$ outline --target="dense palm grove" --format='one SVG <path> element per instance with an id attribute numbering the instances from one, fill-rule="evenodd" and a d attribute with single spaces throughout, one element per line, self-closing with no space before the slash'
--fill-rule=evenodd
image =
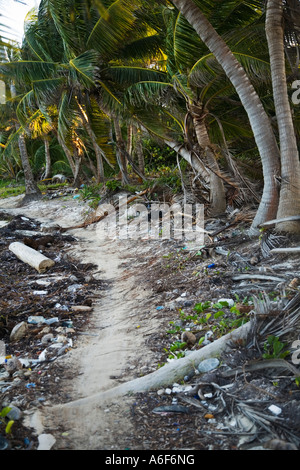
<path id="1" fill-rule="evenodd" d="M 211 215 L 221 214 L 230 205 L 256 204 L 257 210 L 252 225 L 253 234 L 262 222 L 272 219 L 290 218 L 277 224 L 279 230 L 299 233 L 299 222 L 289 219 L 300 214 L 299 111 L 300 104 L 291 95 L 296 95 L 300 77 L 299 56 L 300 0 L 237 1 L 185 0 L 114 0 L 41 0 L 38 11 L 32 10 L 26 17 L 23 42 L 20 48 L 2 39 L 0 73 L 6 87 L 6 102 L 0 106 L 0 178 L 4 180 L 24 177 L 26 187 L 24 202 L 41 197 L 39 183 L 61 172 L 70 177 L 76 187 L 83 181 L 99 186 L 118 179 L 125 185 L 129 185 L 133 174 L 144 185 L 150 184 L 151 162 L 156 157 L 155 172 L 163 167 L 180 168 L 180 173 L 194 171 L 193 183 L 203 187 Z"/>

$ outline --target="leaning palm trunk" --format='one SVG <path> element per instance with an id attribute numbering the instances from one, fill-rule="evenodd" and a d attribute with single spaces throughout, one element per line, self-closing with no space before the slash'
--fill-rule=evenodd
<path id="1" fill-rule="evenodd" d="M 218 175 L 220 171 L 214 148 L 210 141 L 205 122 L 205 117 L 197 110 L 202 109 L 195 106 L 190 106 L 190 110 L 192 114 L 194 127 L 198 143 L 200 147 L 202 155 L 209 170 L 210 182 L 210 207 L 209 209 L 210 215 L 217 215 L 225 212 L 226 208 L 226 198 L 224 185 L 222 179 Z"/>
<path id="2" fill-rule="evenodd" d="M 75 177 L 75 175 L 76 169 L 74 160 L 71 152 L 68 147 L 65 143 L 63 139 L 59 134 L 57 131 L 56 133 L 58 140 L 59 143 L 62 148 L 63 149 L 66 156 L 71 170 L 74 177 Z"/>
<path id="3" fill-rule="evenodd" d="M 45 179 L 49 179 L 51 176 L 51 158 L 50 149 L 50 145 L 49 141 L 47 137 L 44 138 L 45 157 L 45 172 L 44 177 Z"/>
<path id="4" fill-rule="evenodd" d="M 195 151 L 188 150 L 184 145 L 174 141 L 166 140 L 165 138 L 165 144 L 167 145 L 177 153 L 185 160 L 186 160 L 197 173 L 202 179 L 204 182 L 206 187 L 209 187 L 210 175 L 207 169 L 197 155 Z"/>
<path id="5" fill-rule="evenodd" d="M 279 203 L 277 217 L 278 219 L 289 216 L 300 215 L 300 169 L 299 156 L 287 90 L 284 47 L 283 14 L 283 4 L 282 0 L 268 0 L 267 4 L 266 23 L 266 33 L 269 51 L 271 70 L 274 102 L 280 141 L 281 167 L 281 183 Z M 281 222 L 277 225 L 277 229 L 288 232 L 300 232 L 300 225 L 298 221 Z"/>
<path id="6" fill-rule="evenodd" d="M 25 196 L 22 201 L 22 204 L 24 204 L 31 201 L 31 200 L 40 199 L 42 195 L 34 179 L 33 173 L 30 164 L 28 156 L 25 138 L 24 133 L 20 133 L 18 140 L 18 143 L 20 154 L 21 161 L 24 174 L 25 184 Z M 11 82 L 10 87 L 11 95 L 14 99 L 16 96 L 16 91 L 15 84 Z M 17 132 L 21 126 L 17 121 L 16 127 Z"/>
<path id="7" fill-rule="evenodd" d="M 139 129 L 135 126 L 133 126 L 133 131 L 135 138 L 135 148 L 138 164 L 139 170 L 144 176 L 145 172 L 145 163 L 142 142 L 141 130 Z"/>
<path id="8" fill-rule="evenodd" d="M 124 184 L 128 184 L 129 182 L 128 178 L 127 165 L 127 160 L 125 154 L 126 150 L 125 149 L 125 144 L 123 140 L 122 135 L 120 124 L 118 118 L 114 118 L 114 126 L 116 139 L 117 147 L 117 158 L 121 173 L 122 177 L 122 183 Z"/>
<path id="9" fill-rule="evenodd" d="M 24 134 L 21 134 L 18 139 L 18 143 L 20 154 L 21 161 L 23 169 L 25 181 L 25 195 L 22 200 L 22 204 L 35 200 L 40 199 L 42 195 L 35 181 L 29 161 Z"/>
<path id="10" fill-rule="evenodd" d="M 262 197 L 250 231 L 255 233 L 259 224 L 271 219 L 276 216 L 279 198 L 275 176 L 278 176 L 280 172 L 280 158 L 278 146 L 268 117 L 258 96 L 243 68 L 234 56 L 225 42 L 218 34 L 198 7 L 194 4 L 192 0 L 172 0 L 174 4 L 193 27 L 201 39 L 215 57 L 224 70 L 227 76 L 233 85 L 247 113 L 253 133 L 260 155 L 262 163 L 264 182 L 264 187 Z"/>
<path id="11" fill-rule="evenodd" d="M 96 156 L 97 168 L 97 175 L 96 177 L 97 183 L 104 182 L 104 168 L 103 163 L 102 152 L 98 144 L 97 143 L 95 136 L 88 122 L 85 122 L 85 127 L 91 139 L 94 151 Z"/>
<path id="12" fill-rule="evenodd" d="M 88 118 L 83 109 L 81 105 L 77 99 L 77 102 L 82 121 L 85 128 L 91 140 L 95 154 L 97 163 L 97 175 L 96 177 L 97 183 L 104 182 L 104 174 L 103 157 L 102 159 L 103 153 L 97 142 L 95 135 L 91 126 Z"/>

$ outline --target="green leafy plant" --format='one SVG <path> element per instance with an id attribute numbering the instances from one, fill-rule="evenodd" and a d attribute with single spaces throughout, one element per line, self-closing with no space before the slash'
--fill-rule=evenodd
<path id="1" fill-rule="evenodd" d="M 287 350 L 283 351 L 286 346 L 284 342 L 283 344 L 279 339 L 279 338 L 273 335 L 270 335 L 264 345 L 264 354 L 262 355 L 264 359 L 283 358 L 284 358 L 291 353 Z"/>
<path id="2" fill-rule="evenodd" d="M 11 433 L 12 425 L 14 424 L 14 420 L 8 420 L 8 422 L 7 423 L 6 418 L 11 409 L 10 407 L 4 407 L 0 413 L 0 423 L 5 426 L 5 432 L 6 434 L 10 434 Z"/>
<path id="3" fill-rule="evenodd" d="M 122 185 L 120 181 L 116 180 L 110 180 L 105 183 L 105 184 L 108 189 L 112 191 L 114 191 L 118 190 L 122 188 Z"/>
<path id="4" fill-rule="evenodd" d="M 194 310 L 198 313 L 202 313 L 206 310 L 211 307 L 211 302 L 209 301 L 207 301 L 203 303 L 201 302 L 196 304 L 194 308 Z"/>
<path id="5" fill-rule="evenodd" d="M 172 327 L 171 329 L 167 330 L 167 333 L 171 334 L 175 334 L 183 330 L 183 328 L 179 325 L 175 325 L 173 321 L 170 321 L 169 323 Z"/>

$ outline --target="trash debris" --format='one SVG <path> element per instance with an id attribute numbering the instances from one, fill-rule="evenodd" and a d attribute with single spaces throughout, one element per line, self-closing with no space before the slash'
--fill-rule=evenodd
<path id="1" fill-rule="evenodd" d="M 27 383 L 26 386 L 27 389 L 35 388 L 36 386 L 36 384 L 34 383 Z"/>
<path id="2" fill-rule="evenodd" d="M 18 341 L 24 337 L 28 332 L 28 326 L 26 322 L 24 320 L 16 325 L 15 326 L 12 330 L 10 334 L 10 341 L 14 342 Z"/>
<path id="3" fill-rule="evenodd" d="M 277 416 L 278 416 L 282 413 L 282 409 L 279 407 L 275 405 L 270 405 L 268 408 L 271 412 L 273 414 Z"/>
<path id="4" fill-rule="evenodd" d="M 55 444 L 56 440 L 52 434 L 40 434 L 38 437 L 38 446 L 37 450 L 41 450 L 45 451 L 46 450 L 50 450 L 53 446 Z"/>
<path id="5" fill-rule="evenodd" d="M 174 405 L 170 404 L 172 405 L 161 406 L 157 407 L 152 410 L 154 414 L 155 413 L 159 414 L 172 413 L 188 413 L 189 411 L 190 410 L 186 407 L 179 405 Z"/>
<path id="6" fill-rule="evenodd" d="M 211 371 L 215 369 L 219 366 L 219 360 L 216 358 L 209 358 L 200 362 L 200 363 L 197 368 L 200 373 L 203 373 Z"/>

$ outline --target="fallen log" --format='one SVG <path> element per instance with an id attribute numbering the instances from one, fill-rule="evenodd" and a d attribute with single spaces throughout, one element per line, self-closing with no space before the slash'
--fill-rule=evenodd
<path id="1" fill-rule="evenodd" d="M 89 405 L 94 402 L 101 403 L 116 397 L 158 389 L 165 386 L 169 386 L 176 382 L 180 382 L 187 375 L 193 374 L 200 363 L 205 359 L 218 356 L 228 348 L 233 343 L 242 343 L 247 340 L 252 329 L 252 322 L 250 321 L 245 324 L 220 338 L 183 358 L 177 359 L 167 364 L 153 372 L 145 376 L 139 377 L 108 390 L 106 390 L 85 398 L 81 398 L 61 405 L 56 405 L 52 408 L 58 409 L 71 409 L 75 406 Z"/>
<path id="2" fill-rule="evenodd" d="M 275 248 L 270 250 L 270 253 L 299 253 L 300 251 L 300 247 L 287 247 L 285 248 Z"/>
<path id="3" fill-rule="evenodd" d="M 22 243 L 18 242 L 14 242 L 9 245 L 9 250 L 14 253 L 17 257 L 19 259 L 25 263 L 36 269 L 39 273 L 43 273 L 50 267 L 54 266 L 55 262 L 52 260 L 44 256 L 44 255 L 30 247 Z"/>
<path id="4" fill-rule="evenodd" d="M 75 226 L 65 227 L 61 227 L 60 226 L 59 231 L 63 233 L 69 230 L 71 230 L 81 228 L 85 228 L 88 226 L 99 222 L 109 215 L 109 211 L 106 211 L 102 214 L 98 216 L 96 215 L 97 211 L 97 209 L 93 214 L 89 216 L 87 220 L 80 224 Z M 144 195 L 149 192 L 149 188 L 133 196 L 126 201 L 127 206 L 129 204 L 139 197 Z M 153 188 L 150 190 L 150 194 L 152 192 Z M 116 210 L 118 210 L 118 206 L 117 205 Z"/>
<path id="5" fill-rule="evenodd" d="M 237 275 L 232 277 L 232 280 L 235 281 L 250 279 L 251 280 L 264 280 L 268 281 L 283 282 L 287 279 L 274 276 L 263 275 L 255 274 L 240 274 L 242 275 Z"/>

